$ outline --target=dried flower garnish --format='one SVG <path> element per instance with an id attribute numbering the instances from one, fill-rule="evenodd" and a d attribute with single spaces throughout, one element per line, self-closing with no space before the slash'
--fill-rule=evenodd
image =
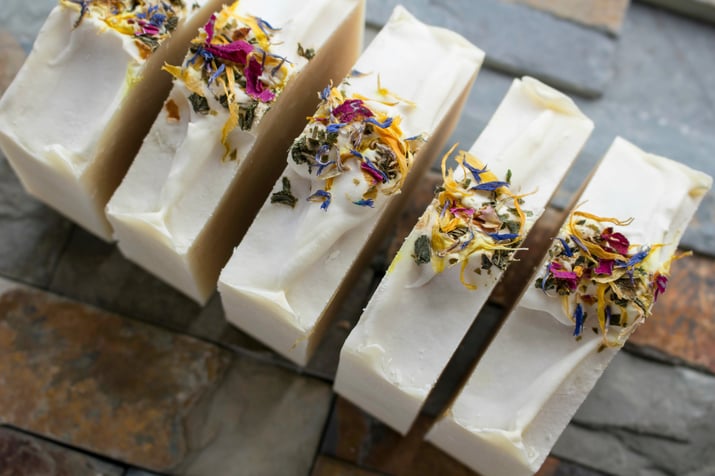
<path id="1" fill-rule="evenodd" d="M 544 274 L 536 280 L 535 285 L 548 295 L 560 298 L 566 315 L 574 322 L 574 336 L 580 340 L 586 319 L 595 314 L 598 326 L 595 330 L 601 334 L 604 346 L 621 346 L 632 332 L 650 314 L 652 306 L 659 295 L 665 291 L 671 258 L 657 270 L 652 269 L 657 265 L 649 262 L 649 258 L 661 245 L 633 245 L 623 233 L 614 231 L 613 225 L 625 227 L 632 223 L 633 219 L 623 220 L 598 216 L 581 211 L 574 211 L 550 249 Z"/>
<path id="2" fill-rule="evenodd" d="M 321 207 L 326 211 L 330 204 L 329 192 L 335 179 L 354 164 L 359 168 L 368 187 L 361 199 L 351 202 L 358 206 L 373 207 L 378 193 L 389 195 L 399 193 L 413 162 L 413 156 L 424 141 L 422 135 L 405 139 L 400 128 L 401 117 L 389 117 L 384 113 L 374 111 L 368 104 L 371 100 L 361 97 L 347 97 L 336 87 L 326 87 L 320 94 L 321 102 L 305 130 L 294 142 L 290 150 L 290 155 L 294 163 L 307 166 L 309 173 L 324 181 L 324 187 L 308 199 L 322 203 Z"/>
<path id="3" fill-rule="evenodd" d="M 215 106 L 227 110 L 229 114 L 222 130 L 222 143 L 225 149 L 224 159 L 236 157 L 235 148 L 230 142 L 229 136 L 234 129 L 251 130 L 267 111 L 282 91 L 291 73 L 293 65 L 288 59 L 271 52 L 274 32 L 281 30 L 261 18 L 239 15 L 237 1 L 230 6 L 225 6 L 218 14 L 214 14 L 192 42 L 186 60 L 182 66 L 165 65 L 164 69 L 184 84 L 191 93 L 190 99 L 195 111 L 204 113 L 203 107 L 197 109 L 195 95 L 204 99 L 210 113 L 211 103 L 215 101 Z"/>
<path id="4" fill-rule="evenodd" d="M 122 34 L 133 37 L 144 58 L 148 57 L 171 34 L 178 24 L 179 19 L 183 14 L 185 7 L 182 0 L 59 0 L 60 5 L 79 11 L 79 15 L 74 25 L 76 29 L 86 17 L 91 17 L 103 22 L 110 28 Z"/>
<path id="5" fill-rule="evenodd" d="M 457 169 L 447 169 L 447 161 L 456 147 L 455 145 L 442 159 L 443 185 L 436 190 L 436 195 L 426 215 L 431 225 L 430 235 L 421 235 L 417 241 L 421 240 L 419 254 L 416 242 L 414 258 L 418 264 L 432 261 L 435 270 L 440 273 L 447 267 L 461 263 L 461 281 L 469 290 L 477 287 L 465 278 L 465 270 L 472 255 L 481 254 L 480 265 L 475 271 L 479 275 L 483 270 L 490 274 L 492 267 L 505 269 L 524 238 L 526 218 L 532 212 L 522 209 L 523 197 L 510 191 L 508 181 L 502 181 L 474 156 L 462 150 L 456 155 Z M 430 253 L 426 260 L 425 243 Z"/>

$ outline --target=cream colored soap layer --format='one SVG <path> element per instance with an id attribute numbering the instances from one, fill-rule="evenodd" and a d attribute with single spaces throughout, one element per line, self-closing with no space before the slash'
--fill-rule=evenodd
<path id="1" fill-rule="evenodd" d="M 581 342 L 573 339 L 573 324 L 565 318 L 558 299 L 549 298 L 533 286 L 528 288 L 449 409 L 428 434 L 427 439 L 486 476 L 508 474 L 517 476 L 531 474 L 538 470 L 562 431 L 617 351 L 617 347 L 599 351 L 601 336 L 585 331 Z M 615 227 L 628 236 L 632 243 L 665 243 L 656 256 L 655 265 L 664 262 L 672 255 L 684 230 L 712 181 L 709 177 L 670 160 L 645 153 L 621 138 L 615 141 L 578 201 L 579 208 L 600 216 L 635 217 L 633 223 L 626 227 Z M 638 181 L 629 181 L 629 187 L 613 187 L 614 176 L 638 177 Z"/>
<path id="2" fill-rule="evenodd" d="M 198 9 L 189 9 L 174 32 L 147 60 L 143 60 L 133 39 L 108 27 L 102 22 L 88 15 L 75 29 L 78 12 L 59 6 L 53 9 L 37 38 L 32 52 L 0 102 L 0 144 L 27 191 L 103 239 L 111 239 L 110 227 L 104 215 L 104 206 L 123 176 L 169 89 L 170 81 L 159 70 L 164 61 L 180 57 L 189 39 L 196 30 L 220 4 L 220 0 L 200 0 Z"/>
<path id="3" fill-rule="evenodd" d="M 291 181 L 293 194 L 300 198 L 294 208 L 266 202 L 249 231 L 222 273 L 219 286 L 227 317 L 234 324 L 300 365 L 306 364 L 342 294 L 349 292 L 361 263 L 381 237 L 387 220 L 391 219 L 399 208 L 401 195 L 377 196 L 374 208 L 355 206 L 352 201 L 359 199 L 364 189 L 364 177 L 357 167 L 337 178 L 331 192 L 334 198 L 326 211 L 304 198 L 321 186 L 289 158 L 284 175 Z M 371 101 L 369 107 L 402 117 L 401 127 L 406 138 L 426 132 L 428 143 L 416 154 L 414 166 L 403 189 L 405 195 L 441 148 L 453 127 L 484 56 L 482 52 L 454 33 L 422 24 L 399 6 L 387 24 L 358 60 L 355 69 L 368 74 L 349 78 L 349 85 L 344 86 L 348 94 L 357 93 L 373 98 L 380 96 L 376 86 L 378 73 L 382 85 L 399 96 L 415 103 L 412 107 L 404 101 L 395 107 Z M 282 189 L 280 180 L 274 187 L 274 192 Z"/>
<path id="4" fill-rule="evenodd" d="M 179 107 L 179 122 L 170 120 L 167 107 L 161 111 L 129 172 L 107 207 L 121 251 L 131 259 L 199 302 L 204 303 L 215 289 L 219 272 L 267 194 L 282 166 L 286 150 L 317 102 L 315 92 L 331 79 L 345 74 L 359 53 L 363 26 L 363 0 L 313 0 L 301 3 L 284 0 L 242 0 L 238 7 L 240 14 L 261 17 L 280 30 L 274 33 L 273 52 L 290 59 L 293 64 L 290 79 L 267 113 L 247 132 L 236 128 L 231 134 L 231 143 L 237 147 L 236 161 L 222 160 L 221 132 L 229 113 L 211 97 L 207 98 L 215 115 L 203 116 L 195 113 L 186 98 L 189 93 L 181 82 L 176 83 L 169 97 Z M 298 43 L 317 52 L 311 61 L 297 55 Z"/>
<path id="5" fill-rule="evenodd" d="M 478 276 L 470 272 L 469 280 L 477 284 L 478 290 L 468 290 L 460 282 L 460 264 L 436 274 L 432 264 L 417 265 L 411 256 L 418 237 L 432 227 L 418 224 L 408 237 L 343 347 L 335 385 L 336 391 L 402 433 L 407 432 L 448 361 L 501 276 L 497 268 Z M 593 125 L 566 96 L 531 78 L 515 81 L 486 128 L 470 151 L 503 181 L 508 169 L 512 170 L 511 189 L 516 193 L 535 192 L 525 198 L 522 207 L 533 212 L 525 227 L 527 232 L 542 213 L 548 201 L 588 137 Z M 481 255 L 475 254 L 469 257 L 468 271 L 481 267 Z M 435 215 L 434 203 L 426 210 L 421 222 Z"/>

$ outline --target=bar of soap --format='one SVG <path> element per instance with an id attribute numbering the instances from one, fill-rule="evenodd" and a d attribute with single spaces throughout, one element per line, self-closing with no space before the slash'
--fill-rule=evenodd
<path id="1" fill-rule="evenodd" d="M 610 361 L 636 326 L 642 323 L 649 313 L 654 300 L 666 287 L 668 270 L 679 240 L 701 199 L 713 182 L 710 177 L 673 161 L 645 153 L 619 137 L 611 147 L 578 201 L 579 205 L 567 220 L 532 282 L 515 307 L 449 408 L 427 435 L 428 440 L 485 476 L 509 474 L 515 476 L 532 474 L 538 470 L 557 439 Z"/>
<path id="2" fill-rule="evenodd" d="M 129 258 L 200 303 L 205 303 L 215 289 L 220 271 L 266 197 L 283 167 L 286 151 L 319 100 L 316 92 L 332 78 L 344 77 L 358 56 L 362 43 L 364 0 L 311 0 L 307 2 L 284 0 L 242 0 L 226 7 L 202 29 L 181 65 L 165 67 L 176 77 L 172 91 L 129 171 L 107 207 L 108 216 L 114 228 L 120 250 Z"/>
<path id="3" fill-rule="evenodd" d="M 447 171 L 443 162 L 444 185 L 407 238 L 342 349 L 335 385 L 337 392 L 403 434 L 408 431 L 441 373 L 509 263 L 513 253 L 536 221 L 593 129 L 593 124 L 568 97 L 532 78 L 527 77 L 514 82 L 492 118 L 469 152 L 458 155 L 456 169 Z"/>
<path id="4" fill-rule="evenodd" d="M 342 296 L 350 290 L 363 263 L 371 254 L 400 207 L 400 198 L 405 197 L 439 151 L 454 127 L 468 93 L 484 58 L 483 52 L 453 32 L 423 24 L 401 7 L 397 7 L 388 22 L 357 62 L 354 73 L 338 86 L 324 89 L 322 103 L 290 150 L 287 167 L 244 239 L 221 274 L 219 288 L 228 320 L 300 366 L 307 363 Z"/>
<path id="5" fill-rule="evenodd" d="M 171 87 L 168 76 L 159 70 L 165 61 L 179 61 L 196 30 L 221 4 L 221 0 L 200 0 L 193 2 L 148 0 L 142 1 L 121 0 L 113 2 L 99 1 L 76 2 L 63 0 L 52 10 L 37 38 L 31 54 L 0 101 L 0 146 L 28 192 L 103 239 L 111 240 L 111 230 L 104 213 L 104 207 L 124 175 Z"/>

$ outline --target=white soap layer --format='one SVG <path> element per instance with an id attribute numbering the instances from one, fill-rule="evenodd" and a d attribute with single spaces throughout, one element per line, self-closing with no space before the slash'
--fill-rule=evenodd
<path id="1" fill-rule="evenodd" d="M 428 440 L 485 476 L 509 474 L 515 476 L 531 474 L 538 470 L 562 431 L 619 348 L 607 348 L 599 352 L 602 336 L 586 331 L 580 341 L 573 339 L 573 323 L 566 322 L 559 300 L 545 296 L 542 291 L 531 286 L 526 291 L 494 339 L 451 406 L 427 435 Z M 611 147 L 578 201 L 580 209 L 603 217 L 636 218 L 630 226 L 615 228 L 627 235 L 632 243 L 665 243 L 656 253 L 654 263 L 658 265 L 668 260 L 704 194 L 711 185 L 713 179 L 673 161 L 645 153 L 619 137 Z M 628 177 L 622 185 L 617 184 L 617 177 Z"/>
<path id="2" fill-rule="evenodd" d="M 247 225 L 273 182 L 283 163 L 285 151 L 290 143 L 289 131 L 298 129 L 317 101 L 314 91 L 334 77 L 344 75 L 358 54 L 362 37 L 363 0 L 311 0 L 305 3 L 287 0 L 240 0 L 237 14 L 258 16 L 279 29 L 273 33 L 271 51 L 292 61 L 290 76 L 283 91 L 271 105 L 271 109 L 248 130 L 234 129 L 230 136 L 230 143 L 237 148 L 236 160 L 223 160 L 222 129 L 230 114 L 212 96 L 207 98 L 213 113 L 205 116 L 195 113 L 187 98 L 190 92 L 177 80 L 168 98 L 178 107 L 179 121 L 171 120 L 167 107 L 162 109 L 127 175 L 108 205 L 107 214 L 114 227 L 119 247 L 125 255 L 200 303 L 204 303 L 215 289 L 219 272 Z M 311 61 L 297 55 L 298 44 L 317 53 Z M 261 191 L 267 176 L 270 180 Z"/>
<path id="3" fill-rule="evenodd" d="M 478 290 L 469 290 L 460 282 L 460 265 L 450 267 L 437 275 L 431 264 L 417 265 L 411 257 L 418 237 L 427 233 L 419 223 L 405 241 L 389 270 L 372 297 L 360 320 L 349 336 L 342 350 L 335 385 L 336 391 L 403 434 L 407 432 L 441 373 L 502 274 L 497 267 L 478 276 L 471 270 L 481 267 L 481 255 L 477 253 L 469 257 L 468 280 L 477 284 Z M 503 181 L 508 169 L 512 170 L 511 189 L 515 193 L 535 192 L 525 198 L 522 207 L 534 213 L 526 219 L 525 233 L 541 215 L 548 201 L 592 131 L 593 125 L 566 96 L 531 78 L 515 81 L 491 120 L 470 151 Z M 421 221 L 435 214 L 435 202 L 426 211 Z"/>
<path id="4" fill-rule="evenodd" d="M 103 211 L 107 200 L 119 182 L 141 139 L 169 88 L 168 80 L 155 84 L 155 77 L 165 59 L 184 47 L 181 43 L 187 40 L 187 30 L 194 30 L 220 2 L 216 0 L 200 0 L 198 9 L 189 8 L 176 29 L 148 59 L 144 60 L 134 38 L 111 29 L 102 21 L 89 15 L 74 29 L 79 12 L 59 5 L 52 10 L 37 38 L 30 55 L 0 102 L 0 145 L 27 191 L 97 235 L 108 240 L 112 235 Z M 157 97 L 148 103 L 144 99 L 148 93 Z M 141 123 L 146 123 L 146 128 L 141 131 Z"/>
<path id="5" fill-rule="evenodd" d="M 383 220 L 395 213 L 399 195 L 376 197 L 374 208 L 357 206 L 351 202 L 359 200 L 364 189 L 363 175 L 357 166 L 335 179 L 331 192 L 334 198 L 327 211 L 304 199 L 319 186 L 289 158 L 284 175 L 291 181 L 293 194 L 300 198 L 294 208 L 266 202 L 249 231 L 222 273 L 219 286 L 227 317 L 234 324 L 300 365 L 306 364 L 328 319 L 329 308 L 339 301 L 339 293 L 348 291 L 354 280 L 350 273 L 359 268 L 360 256 L 366 255 L 381 236 L 384 226 Z M 425 133 L 429 140 L 417 154 L 407 182 L 413 183 L 441 148 L 461 111 L 461 107 L 484 58 L 484 53 L 453 32 L 420 23 L 403 8 L 398 7 L 389 21 L 359 59 L 354 68 L 367 75 L 351 78 L 344 88 L 348 94 L 359 93 L 369 98 L 378 98 L 377 75 L 383 87 L 417 105 L 409 105 L 405 100 L 395 107 L 370 101 L 370 107 L 402 118 L 401 127 L 406 138 Z M 282 189 L 280 180 L 273 191 Z"/>

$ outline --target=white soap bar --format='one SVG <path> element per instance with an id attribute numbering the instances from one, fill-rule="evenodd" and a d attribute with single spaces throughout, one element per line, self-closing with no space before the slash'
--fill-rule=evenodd
<path id="1" fill-rule="evenodd" d="M 568 302 L 568 314 L 563 310 L 562 301 L 548 283 L 559 282 L 563 289 L 568 287 L 576 268 L 552 266 L 553 272 L 568 273 L 544 282 L 548 296 L 532 282 L 490 345 L 454 402 L 426 436 L 428 440 L 485 476 L 509 474 L 515 476 L 532 474 L 538 470 L 566 425 L 633 328 L 642 321 L 633 304 L 626 306 L 626 313 L 613 302 L 608 290 L 601 300 L 593 284 L 589 284 L 588 294 L 575 305 L 574 297 L 563 298 Z M 624 235 L 631 242 L 630 254 L 651 251 L 642 263 L 643 274 L 636 268 L 632 280 L 616 260 L 613 273 L 625 273 L 620 284 L 627 299 L 629 283 L 641 283 L 646 291 L 641 299 L 648 312 L 652 303 L 652 286 L 662 286 L 673 254 L 680 238 L 703 196 L 712 184 L 712 178 L 670 160 L 645 153 L 619 137 L 613 144 L 578 201 L 578 208 L 600 217 L 633 218 L 631 225 L 606 224 L 614 228 L 604 235 L 615 250 Z M 546 265 L 554 260 L 576 259 L 580 252 L 567 221 L 559 235 L 565 244 L 555 240 L 549 254 L 533 279 L 544 277 Z M 604 337 L 598 319 L 598 302 L 604 303 L 603 315 L 623 320 L 622 326 L 604 318 L 608 344 L 604 344 Z M 579 304 L 586 318 L 581 324 L 580 337 L 574 337 L 575 325 L 568 316 L 575 315 Z M 579 225 L 585 216 L 573 215 L 573 226 L 589 226 L 592 221 Z M 564 245 L 569 247 L 572 257 L 568 258 Z M 659 242 L 663 247 L 645 247 Z M 582 244 L 591 242 L 576 237 Z M 582 276 L 593 276 L 583 271 Z"/>
<path id="2" fill-rule="evenodd" d="M 500 278 L 509 260 L 510 252 L 488 251 L 491 245 L 505 245 L 511 249 L 516 248 L 538 218 L 593 129 L 593 123 L 582 114 L 571 100 L 559 92 L 531 78 L 515 81 L 487 126 L 471 149 L 471 154 L 482 163 L 472 163 L 473 168 L 482 169 L 485 163 L 493 174 L 492 180 L 510 180 L 509 191 L 523 195 L 524 223 L 520 231 L 505 226 L 509 220 L 512 228 L 519 220 L 514 201 L 501 192 L 493 205 L 490 191 L 466 193 L 461 187 L 456 189 L 453 197 L 440 194 L 427 209 L 405 241 L 342 350 L 334 390 L 401 433 L 407 432 L 447 363 Z M 485 186 L 486 176 L 481 174 L 482 185 L 464 166 L 454 171 L 454 179 L 468 180 L 467 187 Z M 434 233 L 435 226 L 440 221 L 445 231 L 455 217 L 461 217 L 463 227 L 452 231 L 452 236 Z M 462 197 L 459 204 L 454 197 Z"/>
<path id="3" fill-rule="evenodd" d="M 318 101 L 316 92 L 333 78 L 342 78 L 349 70 L 361 50 L 365 0 L 312 0 L 305 2 L 286 0 L 242 0 L 223 9 L 192 42 L 192 47 L 181 67 L 167 67 L 178 79 L 127 175 L 108 205 L 107 212 L 122 252 L 129 258 L 199 302 L 204 303 L 215 290 L 220 271 L 261 205 L 283 167 L 286 151 Z"/>
<path id="4" fill-rule="evenodd" d="M 228 320 L 301 366 L 307 363 L 342 295 L 349 291 L 362 264 L 382 238 L 386 226 L 399 210 L 400 200 L 419 178 L 442 147 L 455 124 L 467 95 L 484 58 L 483 52 L 453 32 L 420 23 L 402 7 L 397 7 L 388 22 L 356 63 L 355 73 L 331 92 L 327 89 L 318 112 L 337 132 L 337 145 L 312 144 L 319 149 L 315 155 L 308 142 L 314 133 L 327 130 L 320 118 L 309 123 L 292 148 L 283 177 L 275 185 L 273 199 L 266 202 L 246 236 L 221 274 L 219 288 Z M 428 138 L 414 156 L 409 175 L 396 158 L 397 143 L 407 147 L 418 147 L 421 134 Z M 284 188 L 284 178 L 296 199 L 293 207 L 276 201 Z M 392 140 L 374 139 L 395 134 Z M 397 183 L 404 179 L 401 194 Z"/>
<path id="5" fill-rule="evenodd" d="M 170 89 L 170 79 L 160 69 L 165 61 L 179 61 L 196 30 L 220 4 L 222 0 L 202 0 L 191 2 L 148 0 L 144 1 L 88 2 L 87 10 L 81 15 L 80 2 L 62 1 L 53 9 L 38 36 L 31 53 L 0 102 L 0 146 L 28 192 L 105 240 L 111 239 L 111 230 L 104 214 L 104 207 L 122 178 Z"/>

